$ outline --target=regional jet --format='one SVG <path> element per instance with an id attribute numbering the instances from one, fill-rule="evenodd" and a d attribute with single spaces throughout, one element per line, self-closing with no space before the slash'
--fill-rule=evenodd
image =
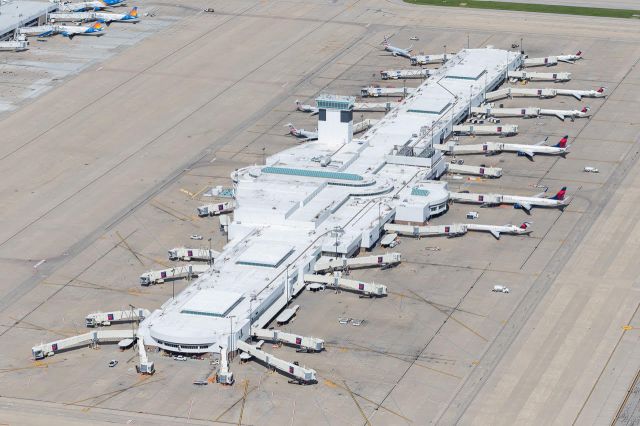
<path id="1" fill-rule="evenodd" d="M 71 22 L 78 22 L 97 21 L 109 25 L 113 22 L 122 22 L 135 23 L 139 22 L 137 7 L 134 7 L 129 13 L 116 13 L 95 11 L 89 12 L 73 12 L 51 13 L 49 16 L 52 22 L 68 21 Z"/>
<path id="2" fill-rule="evenodd" d="M 540 115 L 549 115 L 557 117 L 563 121 L 567 118 L 570 118 L 572 122 L 576 118 L 588 118 L 590 115 L 589 110 L 590 112 L 590 107 L 584 107 L 580 110 L 562 110 L 542 109 L 538 110 Z"/>
<path id="3" fill-rule="evenodd" d="M 463 192 L 460 193 L 450 192 L 450 199 L 457 202 L 481 204 L 484 207 L 496 206 L 503 204 L 512 204 L 517 209 L 523 209 L 528 215 L 533 207 L 539 207 L 558 208 L 562 209 L 568 205 L 569 199 L 565 197 L 567 187 L 563 187 L 558 193 L 552 197 L 544 197 L 545 193 L 538 194 L 532 197 L 524 196 L 493 194 L 482 194 Z"/>
<path id="4" fill-rule="evenodd" d="M 495 238 L 499 240 L 502 233 L 506 234 L 515 235 L 528 235 L 533 231 L 529 228 L 531 224 L 530 222 L 523 222 L 519 227 L 515 225 L 510 224 L 504 225 L 493 225 L 475 224 L 471 223 L 465 225 L 469 231 L 478 231 L 489 232 Z"/>
<path id="5" fill-rule="evenodd" d="M 296 105 L 296 109 L 299 111 L 303 112 L 312 113 L 309 115 L 315 115 L 319 113 L 319 109 L 318 108 L 308 104 L 303 104 L 298 100 L 295 101 Z"/>
<path id="6" fill-rule="evenodd" d="M 411 59 L 412 56 L 411 53 L 413 46 L 413 45 L 405 49 L 400 48 L 390 45 L 388 41 L 388 39 L 385 35 L 383 43 L 381 44 L 384 46 L 384 50 L 391 53 L 393 57 L 394 56 L 399 56 Z"/>
<path id="7" fill-rule="evenodd" d="M 60 34 L 71 39 L 75 36 L 79 35 L 86 36 L 100 36 L 105 35 L 103 31 L 104 27 L 101 23 L 96 23 L 91 26 L 81 26 L 47 25 L 32 27 L 24 27 L 19 29 L 19 33 L 29 36 L 47 37 Z"/>
<path id="8" fill-rule="evenodd" d="M 560 55 L 556 56 L 557 60 L 563 62 L 574 64 L 577 60 L 582 59 L 582 53 L 583 52 L 579 51 L 575 54 L 571 55 Z"/>
<path id="9" fill-rule="evenodd" d="M 105 23 L 109 25 L 113 22 L 135 23 L 139 22 L 138 12 L 138 8 L 134 7 L 132 10 L 127 13 L 96 12 L 94 13 L 98 21 Z"/>
<path id="10" fill-rule="evenodd" d="M 441 150 L 453 155 L 477 154 L 494 155 L 504 152 L 514 152 L 519 156 L 523 156 L 533 161 L 533 157 L 537 154 L 550 155 L 558 155 L 565 156 L 567 152 L 568 135 L 565 135 L 558 143 L 552 146 L 543 145 L 547 142 L 548 138 L 534 145 L 491 142 L 487 142 L 482 144 L 466 145 L 454 145 L 450 144 L 434 145 L 434 148 Z"/>
<path id="11" fill-rule="evenodd" d="M 50 1 L 53 3 L 58 3 L 60 11 L 79 12 L 95 10 L 100 10 L 104 9 L 108 7 L 119 6 L 123 6 L 126 4 L 125 0 L 95 0 L 91 1 L 87 1 L 75 3 L 71 3 L 59 1 Z"/>
<path id="12" fill-rule="evenodd" d="M 296 137 L 300 139 L 300 142 L 304 142 L 316 140 L 318 139 L 318 133 L 316 130 L 315 132 L 302 129 L 298 129 L 294 127 L 290 122 L 285 126 L 289 128 L 289 134 Z"/>

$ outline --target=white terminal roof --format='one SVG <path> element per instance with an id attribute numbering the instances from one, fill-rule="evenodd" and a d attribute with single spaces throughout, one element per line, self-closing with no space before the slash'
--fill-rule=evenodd
<path id="1" fill-rule="evenodd" d="M 35 19 L 58 8 L 57 4 L 52 3 L 45 1 L 26 1 L 20 0 L 6 3 L 0 1 L 0 36 L 14 30 Z"/>
<path id="2" fill-rule="evenodd" d="M 234 175 L 237 208 L 229 230 L 230 242 L 214 263 L 212 270 L 199 278 L 173 300 L 168 301 L 141 324 L 140 331 L 150 343 L 155 339 L 175 343 L 208 344 L 215 351 L 219 344 L 227 344 L 232 321 L 235 338 L 247 338 L 250 309 L 255 325 L 264 325 L 284 304 L 284 280 L 288 275 L 290 282 L 300 282 L 309 265 L 321 251 L 350 253 L 361 247 L 371 247 L 378 237 L 381 224 L 393 218 L 396 206 L 402 203 L 422 203 L 427 199 L 440 203 L 448 197 L 444 189 L 426 182 L 445 170 L 441 152 L 432 150 L 433 141 L 437 143 L 451 132 L 452 126 L 464 118 L 469 108 L 482 102 L 486 91 L 494 88 L 504 80 L 507 68 L 516 70 L 523 60 L 519 53 L 494 49 L 462 50 L 423 82 L 415 93 L 401 102 L 361 138 L 338 147 L 333 141 L 319 141 L 298 145 L 268 158 L 266 166 L 252 166 L 237 171 Z M 226 317 L 186 314 L 185 310 L 208 312 Z M 320 158 L 332 159 L 326 167 L 321 167 Z"/>
<path id="3" fill-rule="evenodd" d="M 195 315 L 199 315 L 219 317 L 225 317 L 236 304 L 240 302 L 242 298 L 242 294 L 240 293 L 218 290 L 211 288 L 205 288 L 198 293 L 198 297 L 191 298 L 188 302 L 183 305 L 181 309 L 181 313 Z"/>

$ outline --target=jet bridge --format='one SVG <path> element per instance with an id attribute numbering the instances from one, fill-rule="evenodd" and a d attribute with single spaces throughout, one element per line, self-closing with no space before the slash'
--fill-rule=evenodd
<path id="1" fill-rule="evenodd" d="M 273 368 L 288 375 L 293 376 L 300 384 L 310 384 L 317 383 L 315 370 L 300 366 L 280 359 L 270 354 L 259 349 L 255 346 L 241 340 L 237 340 L 236 344 L 238 349 L 250 355 L 264 363 L 270 368 Z"/>
<path id="2" fill-rule="evenodd" d="M 500 178 L 502 175 L 502 168 L 493 167 L 477 166 L 456 164 L 452 163 L 447 163 L 447 171 L 450 173 L 455 173 L 469 175 L 479 176 L 493 178 Z"/>
<path id="3" fill-rule="evenodd" d="M 195 277 L 205 272 L 210 268 L 209 265 L 188 264 L 183 266 L 178 266 L 161 270 L 150 271 L 145 273 L 140 276 L 140 284 L 143 286 L 148 286 L 152 284 L 164 283 L 167 280 Z"/>
<path id="4" fill-rule="evenodd" d="M 487 102 L 506 98 L 521 97 L 536 97 L 542 99 L 555 97 L 558 93 L 556 89 L 543 88 L 543 89 L 515 88 L 504 88 L 486 94 L 485 98 Z"/>
<path id="5" fill-rule="evenodd" d="M 353 126 L 353 133 L 356 134 L 367 130 L 376 124 L 379 120 L 373 119 L 364 119 L 363 121 L 354 123 Z"/>
<path id="6" fill-rule="evenodd" d="M 514 135 L 518 133 L 518 126 L 509 124 L 499 125 L 476 125 L 473 124 L 469 125 L 457 125 L 453 126 L 453 130 L 454 134 L 459 135 L 497 135 L 502 137 Z"/>
<path id="7" fill-rule="evenodd" d="M 389 111 L 396 105 L 391 102 L 367 102 L 361 103 L 355 102 L 353 105 L 353 111 L 364 112 L 385 112 Z"/>
<path id="8" fill-rule="evenodd" d="M 235 208 L 235 204 L 232 200 L 227 202 L 217 203 L 212 203 L 201 206 L 197 208 L 198 216 L 203 217 L 210 216 L 219 215 L 233 211 Z"/>
<path id="9" fill-rule="evenodd" d="M 169 260 L 179 260 L 188 261 L 192 260 L 201 261 L 208 261 L 213 259 L 217 257 L 220 253 L 216 251 L 207 249 L 189 248 L 183 247 L 179 247 L 168 250 L 168 256 Z"/>
<path id="10" fill-rule="evenodd" d="M 395 96 L 400 96 L 404 97 L 410 94 L 415 93 L 416 89 L 409 87 L 376 87 L 371 86 L 367 87 L 363 87 L 361 90 L 361 97 L 372 97 Z"/>
<path id="11" fill-rule="evenodd" d="M 138 308 L 118 311 L 91 313 L 85 319 L 86 326 L 92 328 L 98 326 L 109 326 L 115 322 L 139 322 L 150 315 L 150 311 L 146 309 Z"/>
<path id="12" fill-rule="evenodd" d="M 388 70 L 380 72 L 382 80 L 386 80 L 393 79 L 397 80 L 404 79 L 423 79 L 429 77 L 431 74 L 429 69 L 411 69 L 407 70 Z"/>
<path id="13" fill-rule="evenodd" d="M 519 81 L 542 81 L 565 82 L 571 80 L 571 73 L 565 72 L 549 73 L 537 72 L 517 71 L 513 71 L 509 70 L 511 71 L 507 71 L 507 77 L 510 81 L 514 82 Z"/>
<path id="14" fill-rule="evenodd" d="M 496 108 L 492 106 L 494 104 L 484 104 L 486 105 L 475 107 L 471 107 L 470 111 L 472 115 L 480 115 L 490 117 L 515 117 L 528 118 L 539 117 L 541 109 L 536 107 L 516 108 Z"/>
<path id="15" fill-rule="evenodd" d="M 387 286 L 380 284 L 370 283 L 354 280 L 341 278 L 340 273 L 337 272 L 332 275 L 327 275 L 305 274 L 303 278 L 306 283 L 318 283 L 337 288 L 341 288 L 350 291 L 361 293 L 366 296 L 382 297 L 387 295 Z"/>
<path id="16" fill-rule="evenodd" d="M 411 56 L 410 61 L 411 65 L 418 65 L 437 64 L 446 62 L 449 59 L 447 58 L 455 55 L 455 53 L 451 53 L 449 54 L 441 54 L 425 55 L 421 55 Z"/>
<path id="17" fill-rule="evenodd" d="M 467 227 L 462 224 L 440 225 L 425 225 L 419 226 L 388 223 L 384 225 L 384 231 L 393 232 L 402 235 L 417 237 L 433 237 L 437 236 L 456 237 L 464 235 L 467 231 Z"/>
<path id="18" fill-rule="evenodd" d="M 315 263 L 314 270 L 316 273 L 320 272 L 324 272 L 332 270 L 344 270 L 362 267 L 382 266 L 400 263 L 401 261 L 401 253 L 386 253 L 381 255 L 364 256 L 351 258 L 341 257 L 337 258 L 333 257 L 322 257 Z"/>
<path id="19" fill-rule="evenodd" d="M 321 352 L 324 348 L 324 340 L 319 338 L 303 336 L 278 330 L 255 328 L 252 328 L 252 337 L 261 340 L 276 342 L 280 342 L 297 347 L 306 352 Z"/>
<path id="20" fill-rule="evenodd" d="M 553 56 L 548 57 L 530 58 L 525 58 L 523 64 L 524 67 L 550 66 L 554 66 L 558 64 L 558 58 Z"/>
<path id="21" fill-rule="evenodd" d="M 52 356 L 56 353 L 67 350 L 84 346 L 95 345 L 107 342 L 117 342 L 124 339 L 134 339 L 135 335 L 134 331 L 130 329 L 124 330 L 98 330 L 58 340 L 48 343 L 37 345 L 32 348 L 32 354 L 34 359 L 42 359 L 48 356 Z"/>

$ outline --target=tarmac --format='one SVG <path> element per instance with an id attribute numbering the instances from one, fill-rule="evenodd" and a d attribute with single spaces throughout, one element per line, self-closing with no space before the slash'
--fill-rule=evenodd
<path id="1" fill-rule="evenodd" d="M 11 98 L 20 107 L 0 120 L 3 213 L 0 218 L 0 266 L 4 284 L 0 289 L 0 396 L 0 419 L 11 424 L 50 424 L 52 419 L 67 424 L 183 424 L 457 424 L 604 424 L 633 409 L 631 394 L 640 365 L 638 338 L 637 229 L 634 212 L 638 196 L 640 123 L 635 112 L 640 101 L 640 38 L 635 21 L 412 6 L 397 2 L 340 1 L 325 3 L 245 0 L 231 3 L 188 1 L 176 22 L 72 73 L 27 103 Z M 486 208 L 457 204 L 433 223 L 463 222 L 466 211 L 479 210 L 478 223 L 497 224 L 533 221 L 533 236 L 495 238 L 476 232 L 460 238 L 404 239 L 396 249 L 406 261 L 390 270 L 355 270 L 352 276 L 389 285 L 390 295 L 381 299 L 363 299 L 346 292 L 303 293 L 293 302 L 302 306 L 294 321 L 283 329 L 326 339 L 326 352 L 302 355 L 292 348 L 264 346 L 267 351 L 317 370 L 319 384 L 301 387 L 255 363 L 230 364 L 238 382 L 232 387 L 192 385 L 214 371 L 207 359 L 182 362 L 151 352 L 158 373 L 146 379 L 135 374 L 136 354 L 107 345 L 66 352 L 36 363 L 29 358 L 32 345 L 85 331 L 83 317 L 97 310 L 125 309 L 131 304 L 153 310 L 188 284 L 182 280 L 142 289 L 137 282 L 140 273 L 167 265 L 166 249 L 203 243 L 189 240 L 191 233 L 213 238 L 214 250 L 226 243 L 216 218 L 197 218 L 194 208 L 210 200 L 201 194 L 212 185 L 230 186 L 230 172 L 298 143 L 284 134 L 286 122 L 312 129 L 317 118 L 293 111 L 296 98 L 310 104 L 318 93 L 358 94 L 359 87 L 378 82 L 380 69 L 409 68 L 407 61 L 382 53 L 379 44 L 385 34 L 401 47 L 414 43 L 427 53 L 490 45 L 505 49 L 521 39 L 530 57 L 584 51 L 585 60 L 553 68 L 574 73 L 572 82 L 556 86 L 586 89 L 607 86 L 607 99 L 503 100 L 504 106 L 592 107 L 593 118 L 562 122 L 554 118 L 502 121 L 520 125 L 520 134 L 507 142 L 534 142 L 569 134 L 572 145 L 567 159 L 539 156 L 532 162 L 508 153 L 493 157 L 465 156 L 465 164 L 502 166 L 505 176 L 497 180 L 447 178 L 452 189 L 529 195 L 567 185 L 572 201 L 566 210 L 535 209 L 530 216 L 511 208 Z M 142 9 L 152 8 L 179 16 L 171 4 L 139 2 Z M 365 320 L 360 327 L 338 324 L 338 316 Z M 494 284 L 508 285 L 510 294 L 491 293 Z M 585 165 L 599 167 L 599 174 L 583 173 Z M 492 139 L 464 137 L 461 144 Z M 203 7 L 215 7 L 215 14 L 200 13 Z M 116 368 L 106 367 L 111 358 L 120 361 Z"/>

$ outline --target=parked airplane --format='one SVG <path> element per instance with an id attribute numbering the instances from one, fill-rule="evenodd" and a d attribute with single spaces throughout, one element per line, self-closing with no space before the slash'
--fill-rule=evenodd
<path id="1" fill-rule="evenodd" d="M 76 22 L 97 21 L 109 25 L 113 22 L 122 22 L 135 23 L 139 22 L 138 11 L 137 7 L 134 7 L 129 13 L 96 12 L 73 12 L 51 13 L 49 16 L 51 22 L 56 22 L 65 21 Z"/>
<path id="2" fill-rule="evenodd" d="M 64 2 L 60 1 L 50 1 L 53 3 L 57 3 L 61 11 L 77 12 L 102 10 L 108 7 L 121 6 L 127 5 L 125 0 L 94 0 L 92 1 L 87 1 L 75 3 Z"/>
<path id="3" fill-rule="evenodd" d="M 583 97 L 590 97 L 597 98 L 606 96 L 606 87 L 601 87 L 596 90 L 584 90 L 562 89 L 556 89 L 557 95 L 568 95 L 573 96 L 580 101 Z"/>
<path id="4" fill-rule="evenodd" d="M 139 23 L 138 11 L 138 7 L 134 7 L 127 13 L 98 12 L 95 12 L 95 15 L 98 21 L 105 23 L 109 26 L 112 22 Z"/>
<path id="5" fill-rule="evenodd" d="M 319 113 L 319 109 L 318 108 L 308 104 L 303 104 L 298 100 L 295 101 L 296 104 L 296 108 L 298 111 L 310 113 L 311 116 L 315 115 Z"/>
<path id="6" fill-rule="evenodd" d="M 454 155 L 475 154 L 495 155 L 504 152 L 513 152 L 520 156 L 524 156 L 533 161 L 533 157 L 537 154 L 552 155 L 559 155 L 564 156 L 567 152 L 568 135 L 566 135 L 556 144 L 552 146 L 547 146 L 542 144 L 546 143 L 548 138 L 534 145 L 487 142 L 482 144 L 468 145 L 454 145 L 450 144 L 434 145 L 434 148 L 442 150 Z"/>
<path id="7" fill-rule="evenodd" d="M 524 210 L 529 214 L 533 207 L 546 207 L 550 208 L 554 207 L 562 209 L 568 205 L 569 199 L 565 197 L 567 187 L 563 187 L 558 193 L 552 197 L 544 197 L 545 193 L 538 194 L 532 197 L 524 196 L 505 195 L 497 194 L 480 194 L 463 192 L 461 193 L 450 192 L 450 200 L 465 203 L 471 203 L 480 204 L 485 207 L 494 206 L 502 204 L 512 204 L 515 208 Z"/>
<path id="8" fill-rule="evenodd" d="M 496 108 L 492 106 L 492 103 L 478 107 L 471 107 L 471 114 L 476 115 L 483 115 L 487 117 L 511 117 L 534 118 L 542 115 L 551 116 L 555 116 L 564 121 L 566 118 L 570 118 L 572 121 L 576 118 L 585 118 L 590 116 L 590 107 L 585 107 L 581 110 L 561 110 L 545 109 L 536 107 L 516 108 Z"/>
<path id="9" fill-rule="evenodd" d="M 572 96 L 579 100 L 583 97 L 587 97 L 598 98 L 606 96 L 605 92 L 606 88 L 601 87 L 596 90 L 559 89 L 551 88 L 542 88 L 534 89 L 514 87 L 507 88 L 501 89 L 492 92 L 486 93 L 485 98 L 487 102 L 505 98 L 524 97 L 537 97 L 541 99 L 545 99 L 552 98 L 558 95 Z"/>
<path id="10" fill-rule="evenodd" d="M 567 118 L 570 118 L 572 122 L 576 118 L 586 118 L 590 116 L 590 107 L 584 107 L 580 110 L 562 110 L 540 109 L 539 112 L 540 115 L 551 115 L 557 117 L 563 121 Z"/>
<path id="11" fill-rule="evenodd" d="M 384 50 L 391 53 L 393 57 L 394 56 L 399 56 L 411 59 L 411 52 L 413 48 L 413 45 L 405 49 L 400 48 L 390 45 L 388 41 L 388 39 L 385 35 L 383 43 L 381 44 L 384 46 Z"/>
<path id="12" fill-rule="evenodd" d="M 105 35 L 103 31 L 104 27 L 101 23 L 97 22 L 91 26 L 75 26 L 53 25 L 47 25 L 32 27 L 24 27 L 19 29 L 19 33 L 29 36 L 47 37 L 60 34 L 71 39 L 75 36 L 79 35 L 86 36 L 100 36 Z"/>
<path id="13" fill-rule="evenodd" d="M 564 135 L 557 144 L 551 146 L 543 145 L 548 139 L 548 138 L 534 145 L 514 144 L 505 144 L 504 151 L 510 151 L 515 150 L 518 156 L 524 156 L 533 161 L 533 157 L 537 154 L 550 155 L 559 155 L 564 157 L 567 153 L 568 145 L 567 147 L 568 135 Z"/>
<path id="14" fill-rule="evenodd" d="M 519 227 L 515 225 L 510 224 L 504 225 L 492 225 L 474 224 L 470 223 L 465 225 L 469 231 L 482 231 L 491 233 L 495 238 L 499 240 L 502 233 L 506 234 L 517 235 L 528 235 L 533 231 L 529 228 L 531 224 L 530 222 L 523 222 Z"/>
<path id="15" fill-rule="evenodd" d="M 298 129 L 294 127 L 290 122 L 285 126 L 289 128 L 289 134 L 297 138 L 301 139 L 300 142 L 304 142 L 316 140 L 318 139 L 318 133 L 316 130 L 315 132 L 302 129 Z"/>
<path id="16" fill-rule="evenodd" d="M 577 60 L 582 59 L 582 53 L 583 52 L 579 51 L 575 54 L 571 55 L 560 55 L 556 56 L 557 60 L 563 62 L 574 64 Z"/>

